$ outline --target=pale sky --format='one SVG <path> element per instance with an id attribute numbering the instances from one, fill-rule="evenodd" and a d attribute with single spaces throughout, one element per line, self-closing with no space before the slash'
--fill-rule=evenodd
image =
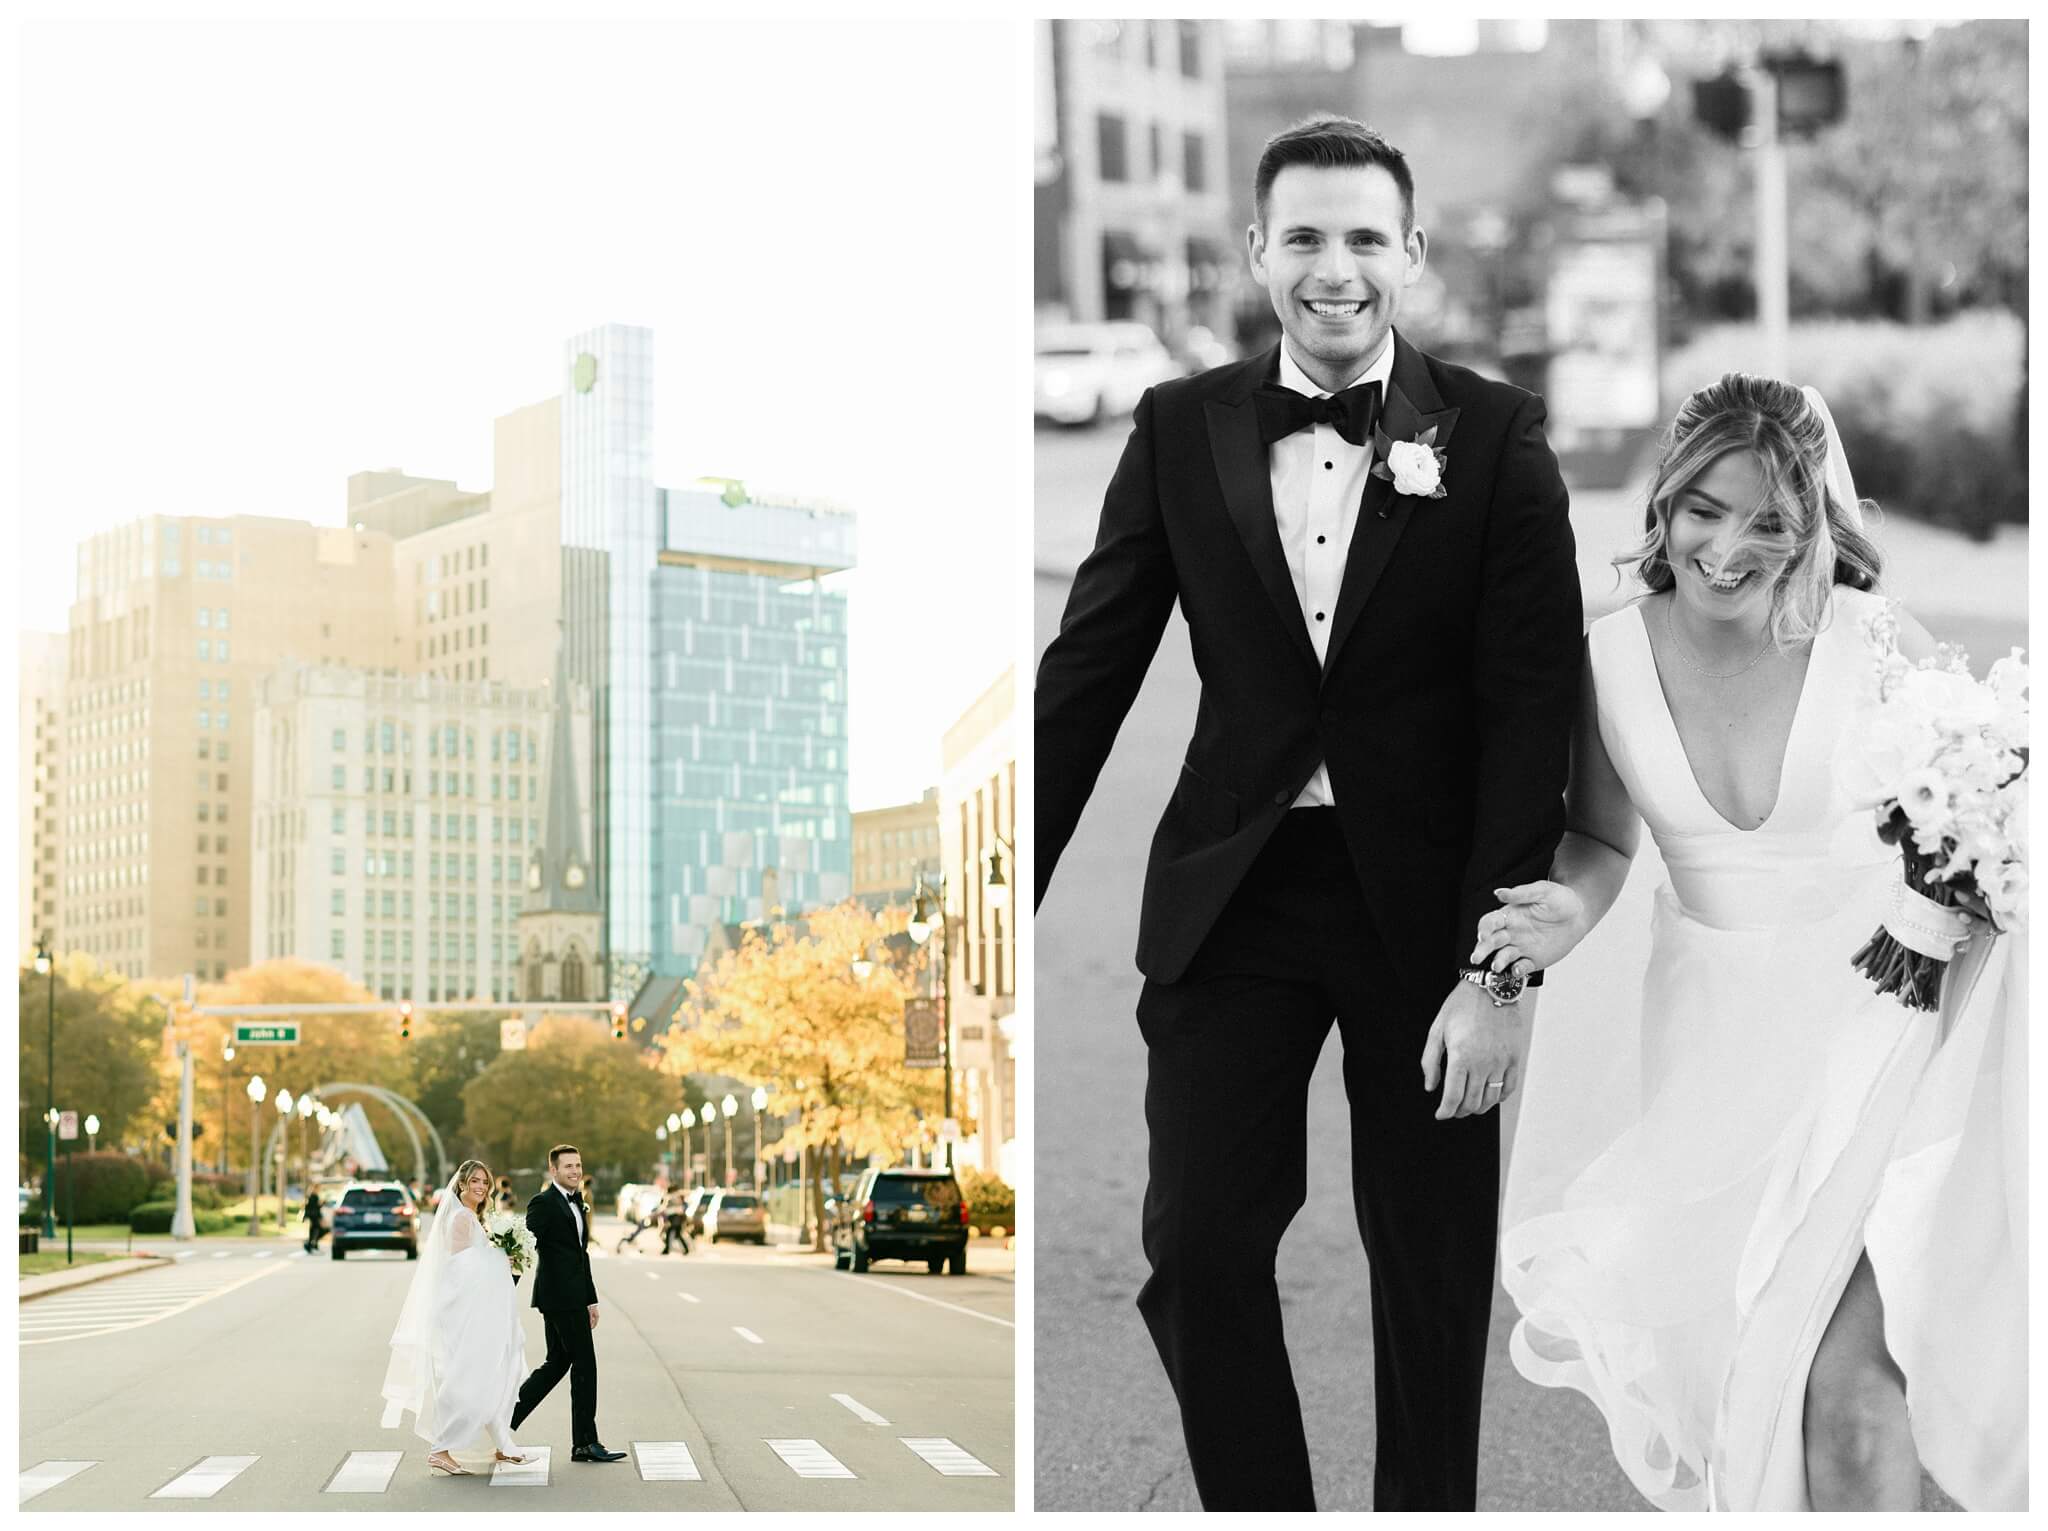
<path id="1" fill-rule="evenodd" d="M 656 330 L 656 478 L 673 488 L 710 473 L 857 511 L 861 568 L 844 579 L 850 602 L 851 800 L 856 809 L 909 800 L 938 780 L 940 733 L 1024 648 L 1029 488 L 1027 112 L 1018 28 L 939 24 L 295 21 L 32 23 L 21 32 L 20 625 L 62 629 L 81 537 L 144 514 L 266 514 L 339 525 L 349 473 L 382 466 L 489 488 L 492 418 L 555 393 L 563 339 L 607 320 Z"/>

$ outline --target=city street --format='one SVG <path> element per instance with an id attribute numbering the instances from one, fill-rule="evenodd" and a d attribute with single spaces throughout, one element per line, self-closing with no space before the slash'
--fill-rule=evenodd
<path id="1" fill-rule="evenodd" d="M 1196 1510 L 1174 1401 L 1133 1302 L 1146 1273 L 1138 1221 L 1145 1182 L 1144 1047 L 1133 1017 L 1141 979 L 1132 964 L 1144 854 L 1193 720 L 1197 687 L 1184 626 L 1177 613 L 1056 876 L 1037 923 L 1037 1010 L 1044 1028 L 1038 1056 L 1036 1304 L 1044 1318 L 1035 1333 L 1036 1500 L 1041 1509 Z M 1350 1204 L 1347 1113 L 1334 1030 L 1310 1089 L 1308 1200 L 1281 1247 L 1277 1274 L 1322 1509 L 1370 1509 L 1374 1429 L 1369 1288 Z M 1536 1388 L 1516 1374 L 1505 1353 L 1513 1306 L 1497 1286 L 1480 1452 L 1479 1509 L 1624 1510 L 1645 1508 L 1612 1459 L 1600 1414 L 1576 1392 Z M 1885 529 L 1902 595 L 1938 636 L 1965 636 L 1979 663 L 2025 641 L 2025 530 L 2010 527 L 1988 546 L 1901 521 Z M 1129 426 L 1038 434 L 1036 636 L 1040 650 L 1056 629 L 1073 567 L 1090 544 L 1101 497 Z M 1638 983 L 1646 953 L 1649 896 L 1664 874 L 1647 836 L 1621 899 L 1573 960 L 1625 983 Z M 1633 534 L 1635 513 L 1623 494 L 1579 495 L 1573 505 L 1589 609 L 1611 605 L 1603 550 Z M 1922 1484 L 1925 1508 L 1954 1508 L 1929 1481 Z M 1216 1208 L 1216 1237 L 1231 1237 L 1230 1208 Z"/>
<path id="2" fill-rule="evenodd" d="M 21 1503 L 36 1510 L 267 1509 L 805 1510 L 1005 1510 L 1013 1505 L 1014 1282 L 1007 1253 L 960 1279 L 888 1263 L 858 1278 L 793 1248 L 697 1244 L 692 1255 L 663 1257 L 645 1235 L 646 1252 L 592 1253 L 602 1309 L 597 1334 L 599 1435 L 629 1459 L 605 1465 L 571 1463 L 566 1378 L 518 1432 L 521 1445 L 547 1451 L 547 1462 L 491 1474 L 489 1448 L 481 1442 L 458 1454 L 478 1475 L 466 1482 L 430 1474 L 410 1421 L 386 1420 L 380 1394 L 391 1327 L 414 1265 L 395 1252 L 306 1257 L 294 1241 L 137 1242 L 177 1253 L 176 1264 L 37 1298 L 20 1307 Z M 523 1308 L 529 1365 L 540 1362 L 546 1346 L 537 1315 Z M 623 1229 L 603 1215 L 593 1230 L 607 1250 Z"/>

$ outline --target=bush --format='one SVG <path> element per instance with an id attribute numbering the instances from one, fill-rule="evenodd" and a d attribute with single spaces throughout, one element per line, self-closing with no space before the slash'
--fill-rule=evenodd
<path id="1" fill-rule="evenodd" d="M 132 1209 L 126 1220 L 132 1232 L 139 1234 L 168 1234 L 176 1211 L 174 1201 L 154 1201 L 141 1204 Z M 195 1234 L 204 1234 L 225 1231 L 241 1220 L 217 1209 L 201 1209 L 194 1205 Z"/>
<path id="2" fill-rule="evenodd" d="M 972 1166 L 961 1166 L 957 1173 L 963 1193 L 968 1203 L 970 1226 L 985 1232 L 991 1227 L 1000 1226 L 1011 1232 L 1016 1230 L 1016 1199 L 1014 1189 L 999 1178 L 987 1175 Z"/>
<path id="3" fill-rule="evenodd" d="M 1915 327 L 1876 321 L 1818 321 L 1793 325 L 1788 345 L 1790 380 L 1819 388 L 1837 421 L 1859 494 L 1881 508 L 1988 538 L 1998 521 L 2025 522 L 2027 478 L 2020 433 L 2024 412 L 2025 325 L 2015 316 L 2000 310 L 1977 310 L 1938 325 Z M 1726 325 L 1703 330 L 1687 345 L 1666 357 L 1663 379 L 1667 420 L 1685 395 L 1731 371 L 1756 371 L 1760 345 L 1755 325 Z"/>
<path id="4" fill-rule="evenodd" d="M 56 1166 L 53 1205 L 60 1220 L 68 1214 L 77 1224 L 101 1224 L 126 1222 L 130 1209 L 149 1198 L 150 1169 L 143 1161 L 118 1152 L 61 1153 Z M 76 1175 L 75 1203 L 69 1178 Z"/>

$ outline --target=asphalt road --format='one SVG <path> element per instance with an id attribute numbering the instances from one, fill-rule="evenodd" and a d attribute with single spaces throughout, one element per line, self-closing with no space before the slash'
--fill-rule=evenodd
<path id="1" fill-rule="evenodd" d="M 267 1240 L 255 1249 L 202 1242 L 175 1265 L 24 1302 L 19 1352 L 21 1493 L 28 1509 L 889 1510 L 1007 1510 L 1014 1504 L 1014 1281 L 1004 1273 L 932 1278 L 920 1267 L 884 1265 L 861 1277 L 833 1271 L 829 1259 L 778 1249 L 700 1245 L 690 1257 L 635 1251 L 598 1260 L 599 1435 L 630 1458 L 607 1466 L 569 1462 L 569 1383 L 563 1381 L 518 1432 L 522 1445 L 550 1448 L 545 1469 L 492 1479 L 486 1442 L 457 1453 L 479 1476 L 454 1480 L 430 1474 L 409 1421 L 386 1426 L 379 1392 L 398 1306 L 414 1267 L 397 1254 L 301 1257 L 294 1243 Z M 546 1349 L 538 1317 L 525 1309 L 527 1358 L 536 1365 Z M 595 1230 L 608 1245 L 620 1229 L 603 1216 Z M 209 1497 L 152 1497 L 197 1486 Z"/>
<path id="2" fill-rule="evenodd" d="M 1176 614 L 1035 924 L 1040 1045 L 1037 1055 L 1035 1345 L 1036 1505 L 1045 1510 L 1191 1510 L 1199 1507 L 1185 1463 L 1176 1407 L 1133 1302 L 1147 1271 L 1137 1237 L 1145 1178 L 1144 1049 L 1133 1018 L 1140 980 L 1132 965 L 1144 853 L 1192 724 L 1197 686 L 1183 625 Z M 1321 1508 L 1370 1509 L 1373 1447 L 1369 1282 L 1350 1208 L 1347 1111 L 1334 1032 L 1311 1086 L 1309 1200 L 1280 1247 L 1278 1279 Z M 1505 1352 L 1514 1306 L 1497 1286 L 1482 1424 L 1479 1509 L 1632 1511 L 1647 1508 L 1612 1460 L 1601 1415 L 1576 1392 L 1537 1388 L 1515 1372 Z M 1898 520 L 1886 532 L 1900 593 L 1938 636 L 1965 639 L 1981 661 L 2025 641 L 2025 530 L 1983 546 Z M 1072 570 L 1091 542 L 1095 516 L 1127 427 L 1038 434 L 1035 626 L 1040 649 L 1055 631 Z M 1638 980 L 1647 951 L 1648 901 L 1663 872 L 1647 840 L 1619 903 L 1574 960 Z M 1631 536 L 1636 512 L 1625 494 L 1575 494 L 1573 512 L 1589 609 L 1611 605 L 1604 550 Z M 1954 1508 L 1927 1480 L 1923 1508 Z M 1217 1237 L 1229 1237 L 1229 1208 L 1217 1209 Z"/>

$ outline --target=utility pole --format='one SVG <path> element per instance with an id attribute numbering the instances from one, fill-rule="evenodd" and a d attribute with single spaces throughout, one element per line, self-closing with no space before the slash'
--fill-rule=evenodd
<path id="1" fill-rule="evenodd" d="M 1788 375 L 1789 294 L 1786 157 L 1779 110 L 1781 82 L 1775 70 L 1763 66 L 1749 71 L 1752 86 L 1757 134 L 1757 233 L 1754 274 L 1761 342 L 1760 365 L 1765 376 L 1782 379 Z"/>
<path id="2" fill-rule="evenodd" d="M 181 1039 L 176 1045 L 180 1068 L 180 1099 L 176 1146 L 176 1206 L 171 1227 L 172 1238 L 180 1241 L 191 1240 L 196 1232 L 191 1200 L 194 1067 L 190 1044 Z"/>

